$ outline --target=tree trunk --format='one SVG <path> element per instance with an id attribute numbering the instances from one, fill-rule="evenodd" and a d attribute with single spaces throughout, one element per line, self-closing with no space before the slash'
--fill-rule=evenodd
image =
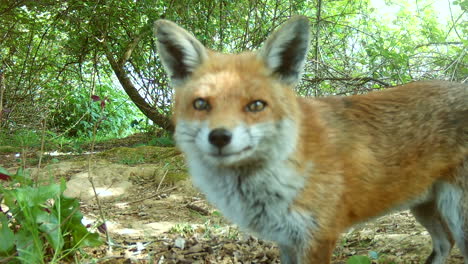
<path id="1" fill-rule="evenodd" d="M 169 117 L 165 115 L 160 113 L 157 109 L 151 106 L 139 93 L 137 89 L 129 77 L 124 67 L 125 63 L 130 57 L 133 50 L 141 39 L 143 37 L 151 32 L 150 28 L 143 30 L 141 34 L 136 37 L 128 46 L 126 50 L 118 61 L 116 61 L 110 51 L 110 50 L 105 42 L 103 42 L 103 46 L 105 51 L 106 56 L 114 72 L 123 88 L 127 94 L 130 98 L 143 113 L 146 116 L 151 120 L 157 125 L 168 131 L 173 132 L 174 130 L 174 126 L 171 121 Z"/>

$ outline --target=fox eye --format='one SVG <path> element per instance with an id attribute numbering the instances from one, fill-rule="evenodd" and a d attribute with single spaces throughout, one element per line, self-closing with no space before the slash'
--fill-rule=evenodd
<path id="1" fill-rule="evenodd" d="M 203 110 L 209 110 L 210 106 L 208 102 L 206 100 L 201 98 L 198 98 L 193 101 L 193 105 L 194 109 L 202 111 Z"/>
<path id="2" fill-rule="evenodd" d="M 246 110 L 249 112 L 259 112 L 263 110 L 267 105 L 268 104 L 264 101 L 260 100 L 256 100 L 250 103 L 246 106 Z"/>

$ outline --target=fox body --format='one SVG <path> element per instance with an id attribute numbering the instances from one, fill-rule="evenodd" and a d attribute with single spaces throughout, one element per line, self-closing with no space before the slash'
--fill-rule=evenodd
<path id="1" fill-rule="evenodd" d="M 156 21 L 155 29 L 160 57 L 175 89 L 175 101 L 173 119 L 176 125 L 175 138 L 180 149 L 185 153 L 190 173 L 196 186 L 206 194 L 208 200 L 218 207 L 228 219 L 263 238 L 277 242 L 280 248 L 282 263 L 315 264 L 330 263 L 332 252 L 341 232 L 355 224 L 397 209 L 410 208 L 419 222 L 427 228 L 433 240 L 433 251 L 426 264 L 443 264 L 456 243 L 468 264 L 468 86 L 461 84 L 435 81 L 412 83 L 362 95 L 308 99 L 297 96 L 292 89 L 300 78 L 309 43 L 309 24 L 305 17 L 295 17 L 270 36 L 260 51 L 235 54 L 223 54 L 208 50 L 188 32 L 167 20 Z"/>

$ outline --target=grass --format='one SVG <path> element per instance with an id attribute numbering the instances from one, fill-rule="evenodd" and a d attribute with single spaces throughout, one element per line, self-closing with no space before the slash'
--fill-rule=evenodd
<path id="1" fill-rule="evenodd" d="M 0 146 L 17 147 L 31 147 L 36 148 L 40 147 L 41 137 L 41 131 L 21 129 L 12 133 L 0 132 Z"/>
<path id="2" fill-rule="evenodd" d="M 223 220 L 224 219 L 220 213 L 215 210 L 211 215 L 207 216 L 200 215 L 199 213 L 195 212 L 193 213 L 195 214 L 204 220 L 202 224 L 195 224 L 183 223 L 175 224 L 169 231 L 168 233 L 177 234 L 183 237 L 189 237 L 193 236 L 197 234 L 206 239 L 211 239 L 214 237 L 220 237 L 229 239 L 234 240 L 239 239 L 240 233 L 238 228 L 227 225 Z"/>
<path id="3" fill-rule="evenodd" d="M 22 149 L 40 149 L 41 143 L 42 131 L 27 129 L 14 130 L 14 133 L 0 132 L 0 153 L 17 152 L 21 152 Z M 46 131 L 44 141 L 45 141 L 44 148 L 45 151 L 53 151 L 55 150 L 65 152 L 74 152 L 81 153 L 89 148 L 84 147 L 92 143 L 92 138 L 72 138 L 57 134 L 50 131 Z M 96 139 L 97 143 L 112 139 L 108 136 L 97 136 Z"/>
<path id="4" fill-rule="evenodd" d="M 96 135 L 95 139 L 88 137 L 70 137 L 50 131 L 45 131 L 44 136 L 44 151 L 72 152 L 79 154 L 89 150 L 91 145 L 94 140 L 95 145 L 104 145 L 105 148 L 111 148 L 115 145 L 119 145 L 121 140 L 115 138 L 115 137 L 100 133 Z M 11 153 L 17 153 L 22 152 L 25 150 L 28 152 L 37 150 L 41 148 L 42 134 L 43 132 L 39 130 L 29 129 L 18 129 L 17 131 L 11 132 L 0 131 L 0 154 Z M 148 146 L 173 147 L 175 144 L 171 136 L 167 133 L 163 133 L 158 136 L 151 134 L 143 134 L 144 136 L 137 138 L 138 142 L 130 145 L 139 146 Z M 122 163 L 137 164 L 144 162 L 144 160 L 123 160 Z"/>
<path id="5" fill-rule="evenodd" d="M 141 164 L 145 163 L 145 159 L 144 156 L 138 155 L 136 155 L 132 156 L 123 158 L 118 162 L 125 165 L 130 165 L 130 166 L 134 165 Z"/>
<path id="6" fill-rule="evenodd" d="M 0 154 L 9 153 L 21 152 L 21 148 L 20 147 L 6 146 L 0 146 Z"/>

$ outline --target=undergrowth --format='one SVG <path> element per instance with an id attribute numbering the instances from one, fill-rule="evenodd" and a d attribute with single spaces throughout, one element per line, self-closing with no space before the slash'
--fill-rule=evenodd
<path id="1" fill-rule="evenodd" d="M 81 222 L 83 217 L 79 207 L 79 200 L 62 195 L 67 186 L 63 179 L 58 183 L 38 184 L 20 169 L 14 174 L 10 174 L 0 166 L 0 200 L 3 200 L 0 206 L 0 263 L 46 263 L 79 262 L 81 249 L 85 247 L 94 247 L 102 244 L 98 234 L 90 232 Z"/>

